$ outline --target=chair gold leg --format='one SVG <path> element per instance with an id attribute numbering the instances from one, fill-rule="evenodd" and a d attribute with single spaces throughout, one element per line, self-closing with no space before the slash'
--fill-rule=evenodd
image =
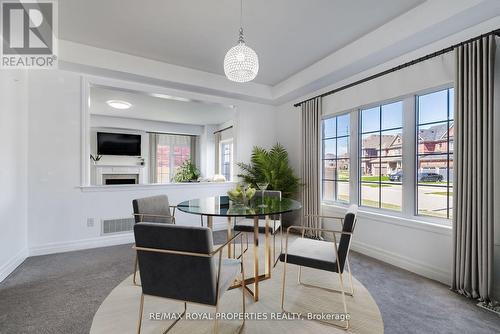
<path id="1" fill-rule="evenodd" d="M 142 323 L 144 304 L 144 295 L 142 292 L 141 295 L 139 310 L 139 316 L 137 330 L 137 334 L 141 334 L 141 329 Z M 175 320 L 163 333 L 164 334 L 168 332 L 183 318 L 187 311 L 187 304 L 188 303 L 184 302 L 184 310 L 180 317 Z"/>
<path id="2" fill-rule="evenodd" d="M 179 321 L 183 318 L 187 311 L 187 304 L 188 303 L 184 302 L 184 310 L 182 314 L 162 333 L 165 334 L 171 330 Z"/>
<path id="3" fill-rule="evenodd" d="M 273 251 L 272 249 L 273 255 L 273 269 L 276 265 L 278 260 L 276 256 L 276 231 L 272 231 L 274 232 L 273 237 Z"/>
<path id="4" fill-rule="evenodd" d="M 272 269 L 271 263 L 272 259 L 271 252 L 272 250 L 270 245 L 269 234 L 269 217 L 267 214 L 265 217 L 265 273 L 266 277 L 271 277 L 271 267 Z"/>
<path id="5" fill-rule="evenodd" d="M 232 222 L 231 217 L 227 217 L 227 224 L 228 222 L 227 229 L 227 240 L 230 240 L 232 237 Z M 230 242 L 227 246 L 228 250 L 228 258 L 232 258 L 232 246 Z"/>
<path id="6" fill-rule="evenodd" d="M 352 274 L 350 266 L 349 261 L 350 260 L 346 259 L 347 265 L 349 276 L 350 290 L 351 288 L 350 295 L 353 296 L 354 294 L 354 289 L 353 285 Z"/>
<path id="7" fill-rule="evenodd" d="M 276 256 L 275 252 L 276 248 L 276 240 L 274 232 L 273 234 L 273 247 L 272 251 L 273 255 L 273 264 L 274 264 L 276 260 Z M 274 268 L 274 265 L 273 266 Z"/>
<path id="8" fill-rule="evenodd" d="M 344 310 L 344 313 L 347 317 L 347 307 L 345 295 L 343 281 L 342 273 L 339 272 L 339 278 L 341 291 Z M 345 329 L 347 330 L 349 327 L 349 321 L 350 320 L 346 319 L 346 324 Z M 343 326 L 338 326 L 341 327 Z"/>
<path id="9" fill-rule="evenodd" d="M 247 252 L 249 247 L 248 238 L 246 238 L 246 246 L 244 250 L 243 247 L 243 242 L 241 239 L 240 244 L 240 255 L 237 256 L 236 259 L 240 259 L 242 256 L 242 254 Z M 235 252 L 236 247 L 234 244 L 234 254 Z M 245 233 L 247 232 L 243 232 L 241 233 Z M 235 240 L 234 242 L 236 242 Z"/>
<path id="10" fill-rule="evenodd" d="M 141 332 L 142 319 L 143 315 L 144 298 L 144 294 L 142 292 L 141 295 L 139 309 L 139 316 L 137 328 L 137 334 L 140 334 Z"/>
<path id="11" fill-rule="evenodd" d="M 243 318 L 243 322 L 240 328 L 239 333 L 242 330 L 245 324 L 246 313 L 245 296 L 245 292 L 246 288 L 245 281 L 244 262 L 244 259 L 243 254 L 242 252 L 241 266 L 242 286 L 242 306 Z M 241 244 L 243 241 L 244 240 L 241 240 Z"/>
<path id="12" fill-rule="evenodd" d="M 258 227 L 259 219 L 257 215 L 255 218 L 254 216 L 254 232 L 253 230 L 254 248 L 253 252 L 254 254 L 254 301 L 256 302 L 258 301 L 259 291 L 259 232 Z"/>
<path id="13" fill-rule="evenodd" d="M 217 334 L 218 330 L 218 311 L 219 309 L 218 300 L 216 306 L 215 311 L 215 315 L 214 324 L 213 333 L 216 334 Z"/>
<path id="14" fill-rule="evenodd" d="M 137 285 L 136 280 L 137 271 L 138 263 L 138 258 L 136 253 L 134 265 L 133 283 L 135 285 Z"/>
<path id="15" fill-rule="evenodd" d="M 281 300 L 281 308 L 283 312 L 287 312 L 286 311 L 284 308 L 285 292 L 286 276 L 287 258 L 287 254 L 285 254 L 285 261 L 282 263 L 284 264 L 283 267 L 282 285 Z"/>
<path id="16" fill-rule="evenodd" d="M 327 288 L 303 282 L 301 278 L 302 268 L 303 267 L 299 266 L 298 277 L 298 284 L 308 287 L 310 287 L 320 289 L 328 292 L 341 293 L 345 293 L 345 295 L 351 296 L 352 298 L 353 294 L 352 275 L 349 268 L 349 277 L 351 288 L 351 292 L 345 292 L 344 289 L 340 290 Z"/>
<path id="17" fill-rule="evenodd" d="M 340 292 L 342 295 L 343 306 L 344 310 L 344 313 L 347 317 L 347 307 L 345 295 L 348 294 L 344 292 L 344 287 L 343 283 L 342 274 L 339 273 L 340 284 L 341 290 L 337 290 L 329 289 L 313 285 L 305 284 L 301 282 L 301 271 L 303 267 L 299 266 L 298 278 L 299 284 L 304 286 L 318 288 L 330 292 Z M 287 255 L 285 255 L 285 259 L 283 271 L 283 280 L 281 300 L 281 308 L 283 313 L 291 313 L 284 308 L 285 299 L 285 294 L 286 272 L 286 260 Z M 341 326 L 341 325 L 317 319 L 311 319 L 318 322 L 328 325 L 333 326 L 346 330 L 349 328 L 349 321 L 350 320 L 346 319 L 346 326 Z"/>

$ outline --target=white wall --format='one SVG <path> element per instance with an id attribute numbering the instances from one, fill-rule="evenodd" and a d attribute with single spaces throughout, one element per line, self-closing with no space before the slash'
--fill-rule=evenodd
<path id="1" fill-rule="evenodd" d="M 31 154 L 28 164 L 29 183 L 28 230 L 28 244 L 32 255 L 128 242 L 132 241 L 131 234 L 109 237 L 101 237 L 99 223 L 103 219 L 129 217 L 132 211 L 131 204 L 132 199 L 162 193 L 168 194 L 172 204 L 191 198 L 223 194 L 235 184 L 230 183 L 216 184 L 151 185 L 147 186 L 99 189 L 99 187 L 80 189 L 81 163 L 81 73 L 54 71 L 34 71 L 29 74 L 29 146 Z M 248 161 L 253 144 L 269 147 L 275 141 L 273 107 L 246 102 L 238 103 L 236 123 L 243 124 L 235 129 L 237 139 L 237 161 Z M 199 217 L 180 214 L 178 222 L 184 224 L 199 224 Z M 94 226 L 88 227 L 88 218 L 94 219 Z"/>
<path id="2" fill-rule="evenodd" d="M 0 74 L 0 149 L 1 153 L 0 158 L 0 183 L 1 187 L 0 194 L 0 282 L 25 259 L 28 253 L 27 248 L 27 159 L 28 150 L 27 113 L 27 77 L 25 72 L 2 70 Z"/>
<path id="3" fill-rule="evenodd" d="M 269 148 L 277 141 L 276 130 L 277 127 L 274 122 L 275 118 L 275 107 L 273 106 L 246 102 L 242 102 L 237 105 L 237 114 L 233 132 L 236 143 L 235 162 L 249 162 L 253 146 L 260 146 L 265 148 Z"/>
<path id="4" fill-rule="evenodd" d="M 323 115 L 330 115 L 347 111 L 375 103 L 383 102 L 383 101 L 415 94 L 424 90 L 453 84 L 454 79 L 455 61 L 453 52 L 436 57 L 395 72 L 386 75 L 332 95 L 326 96 L 323 100 Z"/>

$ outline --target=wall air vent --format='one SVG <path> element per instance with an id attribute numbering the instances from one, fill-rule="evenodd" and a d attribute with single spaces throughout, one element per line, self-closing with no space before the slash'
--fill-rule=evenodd
<path id="1" fill-rule="evenodd" d="M 120 218 L 118 219 L 107 219 L 102 221 L 102 230 L 101 234 L 104 235 L 114 234 L 128 232 L 133 231 L 134 222 L 134 218 Z"/>

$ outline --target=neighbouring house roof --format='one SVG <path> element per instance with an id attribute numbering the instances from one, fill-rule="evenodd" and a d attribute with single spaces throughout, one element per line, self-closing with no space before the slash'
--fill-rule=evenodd
<path id="1" fill-rule="evenodd" d="M 394 141 L 397 136 L 395 135 L 382 135 L 382 139 L 378 134 L 373 134 L 363 139 L 363 149 L 379 149 L 380 143 L 380 141 L 382 145 L 382 149 L 389 147 Z"/>
<path id="2" fill-rule="evenodd" d="M 437 141 L 446 137 L 446 135 L 448 131 L 448 127 L 446 123 L 445 124 L 441 124 L 435 125 L 427 129 L 419 129 L 419 138 L 423 141 Z M 450 123 L 450 128 L 452 128 L 454 123 Z"/>

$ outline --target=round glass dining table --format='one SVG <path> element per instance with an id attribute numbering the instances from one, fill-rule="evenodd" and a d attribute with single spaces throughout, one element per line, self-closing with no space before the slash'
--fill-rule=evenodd
<path id="1" fill-rule="evenodd" d="M 271 251 L 269 233 L 269 224 L 270 218 L 285 213 L 300 210 L 303 206 L 297 201 L 289 198 L 263 197 L 255 197 L 246 205 L 236 204 L 231 201 L 228 196 L 216 196 L 183 201 L 177 205 L 177 209 L 183 212 L 207 217 L 207 226 L 213 229 L 213 217 L 227 217 L 227 229 L 228 241 L 232 236 L 232 220 L 236 217 L 240 217 L 253 218 L 254 225 L 253 232 L 254 273 L 252 278 L 245 278 L 245 286 L 247 290 L 253 297 L 256 302 L 259 297 L 259 281 L 265 280 L 271 278 Z M 259 276 L 259 220 L 265 219 L 265 274 Z M 231 246 L 229 243 L 228 248 L 228 256 L 231 257 Z M 254 290 L 249 289 L 247 284 L 254 284 Z M 241 286 L 241 283 L 232 287 Z"/>

